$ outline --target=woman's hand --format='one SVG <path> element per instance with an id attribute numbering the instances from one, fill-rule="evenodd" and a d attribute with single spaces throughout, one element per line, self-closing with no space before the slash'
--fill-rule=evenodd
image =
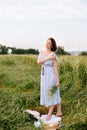
<path id="1" fill-rule="evenodd" d="M 60 85 L 59 81 L 56 81 L 56 85 L 55 83 L 56 87 L 60 87 Z"/>
<path id="2" fill-rule="evenodd" d="M 49 60 L 55 60 L 56 58 L 53 54 L 51 55 L 50 55 L 46 58 Z"/>
<path id="3" fill-rule="evenodd" d="M 42 64 L 49 60 L 56 60 L 56 58 L 54 54 L 54 53 L 50 54 L 45 58 L 43 59 L 37 59 L 37 63 L 40 64 Z"/>
<path id="4" fill-rule="evenodd" d="M 37 63 L 40 64 L 42 64 L 49 60 L 55 60 L 57 58 L 53 55 L 49 55 L 49 56 L 45 58 L 40 60 L 41 59 L 37 59 Z"/>

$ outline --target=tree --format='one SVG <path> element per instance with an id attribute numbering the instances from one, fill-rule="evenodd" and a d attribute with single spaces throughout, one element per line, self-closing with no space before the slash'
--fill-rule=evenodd
<path id="1" fill-rule="evenodd" d="M 0 44 L 0 54 L 7 54 L 8 49 L 7 48 L 7 47 Z"/>
<path id="2" fill-rule="evenodd" d="M 12 49 L 12 53 L 15 54 L 39 54 L 39 51 L 35 49 L 29 48 L 31 49 L 23 49 L 9 48 Z"/>
<path id="3" fill-rule="evenodd" d="M 85 56 L 83 55 L 87 56 L 87 51 L 83 51 L 85 52 L 82 52 L 78 55 L 82 55 Z"/>
<path id="4" fill-rule="evenodd" d="M 57 51 L 56 53 L 60 55 L 70 55 L 70 53 L 69 53 L 65 51 L 64 52 L 64 47 L 58 46 Z"/>

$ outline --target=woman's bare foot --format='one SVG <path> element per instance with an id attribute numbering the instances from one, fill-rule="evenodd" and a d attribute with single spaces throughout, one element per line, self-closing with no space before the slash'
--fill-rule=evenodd
<path id="1" fill-rule="evenodd" d="M 62 117 L 63 115 L 62 111 L 61 110 L 61 103 L 59 104 L 57 104 L 57 111 L 56 116 L 58 117 Z"/>
<path id="2" fill-rule="evenodd" d="M 52 115 L 47 115 L 46 117 L 46 121 L 49 121 L 51 119 Z"/>
<path id="3" fill-rule="evenodd" d="M 62 117 L 64 115 L 62 113 L 58 113 L 57 112 L 56 117 Z"/>
<path id="4" fill-rule="evenodd" d="M 49 105 L 49 110 L 47 116 L 46 117 L 46 121 L 50 120 L 52 115 L 52 113 L 54 109 L 55 105 L 51 105 L 50 107 Z"/>

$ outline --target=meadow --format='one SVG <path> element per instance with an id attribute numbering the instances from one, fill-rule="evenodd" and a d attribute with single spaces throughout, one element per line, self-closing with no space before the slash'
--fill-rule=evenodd
<path id="1" fill-rule="evenodd" d="M 37 130 L 34 126 L 33 124 L 34 120 L 29 114 L 23 111 L 27 109 L 36 110 L 42 114 L 46 114 L 48 110 L 48 109 L 43 106 L 40 106 L 39 102 L 40 98 L 40 65 L 37 65 L 37 55 L 0 55 L 0 130 Z M 58 67 L 60 82 L 60 87 L 62 102 L 62 109 L 63 113 L 62 122 L 65 126 L 61 129 L 64 130 L 87 130 L 87 56 L 58 56 L 59 60 L 58 61 Z M 55 109 L 54 113 L 54 115 L 56 111 Z"/>

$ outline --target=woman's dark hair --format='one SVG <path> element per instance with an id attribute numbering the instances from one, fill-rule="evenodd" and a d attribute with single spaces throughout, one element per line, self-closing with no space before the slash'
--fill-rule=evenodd
<path id="1" fill-rule="evenodd" d="M 56 42 L 54 38 L 51 37 L 47 39 L 50 40 L 52 42 L 52 46 L 51 51 L 56 51 L 57 49 L 57 47 Z"/>

